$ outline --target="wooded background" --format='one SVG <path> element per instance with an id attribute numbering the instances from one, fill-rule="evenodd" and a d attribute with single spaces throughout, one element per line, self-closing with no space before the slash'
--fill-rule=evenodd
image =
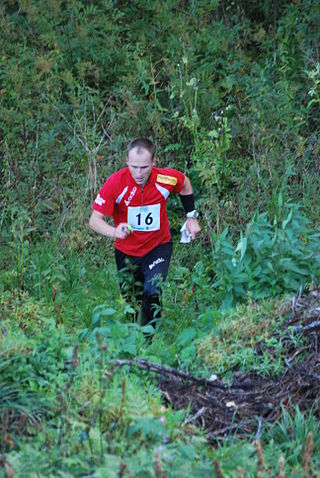
<path id="1" fill-rule="evenodd" d="M 0 104 L 1 110 L 1 222 L 4 227 L 23 209 L 38 235 L 69 227 L 71 220 L 81 226 L 86 220 L 94 194 L 108 175 L 124 164 L 126 145 L 131 138 L 146 136 L 155 142 L 160 166 L 168 165 L 188 171 L 208 227 L 218 232 L 228 223 L 237 228 L 244 227 L 255 210 L 275 212 L 280 191 L 285 201 L 299 202 L 313 222 L 319 223 L 319 7 L 315 1 L 181 1 L 60 1 L 22 1 L 4 0 L 0 6 L 1 76 Z"/>
<path id="2" fill-rule="evenodd" d="M 0 7 L 0 175 L 0 229 L 0 477 L 13 478 L 99 478 L 264 477 L 314 477 L 320 469 L 319 356 L 320 208 L 320 127 L 319 2 L 314 0 L 189 0 L 94 0 L 2 0 Z M 180 169 L 191 178 L 202 230 L 198 240 L 189 245 L 178 244 L 184 213 L 178 197 L 170 198 L 168 209 L 174 248 L 170 271 L 164 287 L 163 313 L 151 344 L 146 342 L 140 326 L 131 319 L 140 308 L 135 296 L 124 302 L 117 284 L 112 242 L 88 230 L 92 201 L 107 176 L 125 165 L 126 143 L 141 135 L 155 141 L 159 166 Z M 194 381 L 163 383 L 133 365 L 144 363 L 149 371 L 172 367 L 177 377 L 195 375 Z M 231 394 L 230 383 L 235 380 L 237 394 L 215 395 L 215 380 Z M 256 395 L 239 385 L 241 381 L 254 388 Z M 192 384 L 202 384 L 198 391 Z"/>

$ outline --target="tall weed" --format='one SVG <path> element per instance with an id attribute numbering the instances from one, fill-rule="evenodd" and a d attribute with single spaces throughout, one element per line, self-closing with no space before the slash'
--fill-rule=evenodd
<path id="1" fill-rule="evenodd" d="M 267 213 L 256 214 L 249 223 L 244 234 L 240 234 L 240 239 L 235 248 L 226 228 L 220 235 L 213 234 L 214 248 L 212 255 L 212 268 L 215 273 L 215 281 L 212 286 L 217 292 L 223 308 L 231 307 L 241 300 L 245 299 L 249 293 L 256 299 L 265 298 L 287 292 L 294 292 L 310 283 L 319 279 L 320 252 L 319 235 L 312 230 L 310 222 L 302 212 L 299 206 L 294 204 L 287 204 L 282 207 L 280 216 L 275 216 L 272 222 L 268 218 Z"/>

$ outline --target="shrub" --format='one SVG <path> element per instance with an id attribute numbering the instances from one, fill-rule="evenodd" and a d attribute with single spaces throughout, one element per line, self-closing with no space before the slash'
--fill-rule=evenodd
<path id="1" fill-rule="evenodd" d="M 317 279 L 319 275 L 320 253 L 319 234 L 312 231 L 309 221 L 296 204 L 282 205 L 278 214 L 271 223 L 266 213 L 255 214 L 235 247 L 227 229 L 218 235 L 213 232 L 214 242 L 214 247 L 211 266 L 215 273 L 215 281 L 211 286 L 217 291 L 223 308 L 231 307 L 237 302 L 245 299 L 250 291 L 254 299 L 270 297 L 286 292 L 293 292 Z"/>

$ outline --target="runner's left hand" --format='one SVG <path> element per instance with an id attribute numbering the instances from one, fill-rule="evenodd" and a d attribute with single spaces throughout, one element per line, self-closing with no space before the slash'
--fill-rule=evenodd
<path id="1" fill-rule="evenodd" d="M 186 225 L 186 229 L 189 233 L 191 237 L 191 241 L 195 239 L 197 234 L 199 233 L 201 229 L 198 220 L 195 218 L 188 218 L 187 221 Z"/>

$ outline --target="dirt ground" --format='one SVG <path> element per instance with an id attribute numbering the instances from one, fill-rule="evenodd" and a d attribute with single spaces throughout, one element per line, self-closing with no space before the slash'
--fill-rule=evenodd
<path id="1" fill-rule="evenodd" d="M 282 358 L 285 369 L 281 375 L 274 377 L 266 377 L 253 373 L 235 372 L 231 382 L 202 380 L 192 377 L 178 376 L 174 373 L 160 373 L 159 385 L 166 401 L 175 409 L 186 409 L 189 405 L 190 413 L 185 423 L 190 423 L 199 425 L 205 429 L 210 440 L 215 441 L 228 437 L 230 433 L 245 434 L 259 434 L 262 421 L 272 422 L 281 418 L 282 410 L 298 405 L 301 411 L 307 411 L 313 408 L 315 415 L 320 416 L 320 352 L 318 342 L 320 338 L 320 289 L 316 289 L 305 295 L 296 297 L 289 302 L 283 304 L 289 317 L 278 332 L 272 336 L 277 342 L 281 341 L 282 347 Z M 260 343 L 256 350 L 256 354 L 262 354 L 264 350 L 268 349 L 268 353 L 272 354 L 272 348 L 264 343 Z"/>

